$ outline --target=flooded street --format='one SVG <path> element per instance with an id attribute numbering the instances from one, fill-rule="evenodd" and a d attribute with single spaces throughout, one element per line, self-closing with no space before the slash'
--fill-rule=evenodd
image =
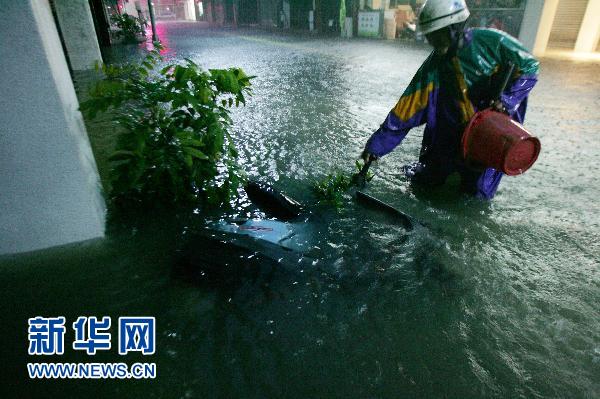
<path id="1" fill-rule="evenodd" d="M 0 258 L 0 277 L 5 285 L 0 301 L 12 314 L 2 314 L 4 345 L 1 350 L 9 391 L 23 397 L 71 395 L 100 397 L 239 398 L 292 398 L 592 398 L 600 396 L 600 191 L 596 170 L 600 162 L 600 64 L 542 59 L 539 83 L 530 95 L 525 127 L 542 140 L 542 153 L 533 168 L 522 176 L 505 177 L 493 202 L 483 202 L 461 196 L 455 180 L 427 195 L 413 191 L 401 169 L 418 158 L 423 129 L 413 129 L 399 148 L 376 164 L 367 192 L 423 222 L 411 231 L 378 212 L 361 207 L 349 195 L 340 211 L 324 206 L 310 206 L 305 247 L 318 261 L 313 268 L 281 269 L 244 276 L 233 284 L 200 285 L 173 267 L 181 238 L 181 225 L 158 215 L 148 215 L 148 224 L 134 231 L 111 233 L 105 241 L 80 244 L 31 254 Z M 166 56 L 176 60 L 191 59 L 205 68 L 242 67 L 253 79 L 253 96 L 232 114 L 240 161 L 249 177 L 270 183 L 307 205 L 315 202 L 310 186 L 335 170 L 351 173 L 369 135 L 379 126 L 429 52 L 428 47 L 399 42 L 273 34 L 254 30 L 208 30 L 190 22 L 158 25 Z M 150 359 L 135 356 L 127 361 L 155 361 L 159 376 L 153 381 L 70 381 L 59 384 L 26 380 L 28 317 L 63 315 L 73 322 L 78 315 L 155 316 L 157 321 L 157 351 Z M 102 174 L 109 143 L 102 143 L 102 129 L 89 122 L 88 130 Z M 91 361 L 87 356 L 67 350 L 61 361 Z M 124 361 L 113 352 L 98 354 L 92 361 Z"/>

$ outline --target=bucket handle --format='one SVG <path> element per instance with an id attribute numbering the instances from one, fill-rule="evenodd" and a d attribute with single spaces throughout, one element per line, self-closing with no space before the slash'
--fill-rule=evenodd
<path id="1" fill-rule="evenodd" d="M 499 86 L 499 90 L 497 91 L 492 99 L 491 104 L 492 104 L 496 101 L 500 101 L 502 93 L 503 93 L 507 86 L 509 81 L 513 74 L 515 68 L 515 64 L 511 61 L 509 61 L 508 64 L 508 68 L 503 78 L 501 85 Z"/>

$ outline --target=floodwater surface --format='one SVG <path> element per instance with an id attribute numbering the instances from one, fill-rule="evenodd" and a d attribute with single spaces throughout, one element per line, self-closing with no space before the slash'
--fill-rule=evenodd
<path id="1" fill-rule="evenodd" d="M 201 284 L 174 266 L 183 225 L 193 225 L 194 217 L 149 215 L 143 228 L 110 231 L 107 239 L 2 259 L 3 388 L 20 397 L 58 396 L 199 398 L 203 397 L 372 398 L 594 398 L 600 396 L 600 186 L 595 172 L 600 162 L 600 79 L 600 64 L 543 59 L 539 84 L 531 94 L 525 126 L 542 141 L 542 153 L 532 169 L 520 177 L 505 177 L 492 203 L 462 197 L 455 180 L 429 194 L 414 192 L 402 172 L 402 166 L 417 159 L 423 130 L 415 128 L 397 150 L 377 163 L 367 191 L 424 223 L 410 232 L 388 216 L 361 207 L 349 196 L 341 210 L 313 206 L 305 246 L 319 260 L 314 267 L 251 273 L 225 283 Z M 241 163 L 249 176 L 272 184 L 305 203 L 313 203 L 310 184 L 336 170 L 350 172 L 370 133 L 381 123 L 430 50 L 422 45 L 371 40 L 346 40 L 275 34 L 249 30 L 205 30 L 193 24 L 161 24 L 158 31 L 166 46 L 165 55 L 179 61 L 187 57 L 207 68 L 238 66 L 255 77 L 248 105 L 233 112 L 235 136 Z M 91 357 L 69 349 L 73 332 L 67 332 L 65 355 L 42 359 L 46 361 L 155 361 L 159 375 L 154 381 L 27 381 L 25 363 L 40 360 L 27 356 L 27 318 L 37 316 L 67 316 L 67 327 L 80 315 L 112 316 L 147 315 L 157 318 L 157 348 L 155 356 L 119 357 L 114 350 Z M 103 174 L 107 148 L 102 130 L 89 123 L 90 136 Z"/>

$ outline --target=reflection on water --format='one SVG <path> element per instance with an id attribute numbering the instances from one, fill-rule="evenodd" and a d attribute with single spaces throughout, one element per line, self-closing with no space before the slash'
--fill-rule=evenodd
<path id="1" fill-rule="evenodd" d="M 368 192 L 424 222 L 411 232 L 376 211 L 363 208 L 349 196 L 339 213 L 324 207 L 310 207 L 305 257 L 319 261 L 294 268 L 291 261 L 279 268 L 272 258 L 253 258 L 251 253 L 222 249 L 191 234 L 202 224 L 199 215 L 151 215 L 135 230 L 115 228 L 107 240 L 2 260 L 3 306 L 15 311 L 2 322 L 13 335 L 6 356 L 10 381 L 24 381 L 25 319 L 37 315 L 64 315 L 71 320 L 79 315 L 156 315 L 158 332 L 156 361 L 159 377 L 154 383 L 117 381 L 104 383 L 22 385 L 15 389 L 24 397 L 52 393 L 170 397 L 595 397 L 600 389 L 600 312 L 598 187 L 592 166 L 600 162 L 600 144 L 594 135 L 600 124 L 597 115 L 600 65 L 544 61 L 539 86 L 532 95 L 526 126 L 540 137 L 543 147 L 538 163 L 523 176 L 505 179 L 494 202 L 484 203 L 462 197 L 452 184 L 426 195 L 412 190 L 402 174 L 402 166 L 417 157 L 422 132 L 413 131 L 399 150 L 381 160 Z M 378 126 L 427 54 L 427 49 L 371 40 L 348 41 L 297 36 L 279 36 L 251 31 L 211 31 L 198 29 L 192 24 L 161 24 L 160 37 L 168 43 L 167 55 L 179 60 L 187 56 L 207 68 L 238 66 L 255 76 L 253 97 L 233 114 L 237 144 L 248 176 L 272 183 L 304 203 L 311 204 L 310 183 L 337 168 L 349 171 L 369 134 Z M 229 269 L 210 281 L 198 276 L 197 269 L 180 267 L 182 249 L 192 247 L 201 262 L 206 258 Z M 101 121 L 89 126 L 94 151 L 107 153 L 111 145 Z M 101 354 L 95 361 L 123 361 L 110 354 Z M 90 361 L 68 352 L 62 360 Z M 135 56 L 135 51 L 128 55 L 114 53 L 115 60 Z M 249 216 L 246 208 L 236 215 Z"/>

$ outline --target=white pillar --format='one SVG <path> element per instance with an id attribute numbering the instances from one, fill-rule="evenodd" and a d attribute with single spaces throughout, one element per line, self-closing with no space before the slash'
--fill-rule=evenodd
<path id="1" fill-rule="evenodd" d="M 96 62 L 102 62 L 102 60 L 90 7 L 87 0 L 54 0 L 54 7 L 71 66 L 73 70 L 84 70 L 93 69 Z M 41 0 L 31 2 L 37 7 L 40 7 Z"/>
<path id="2" fill-rule="evenodd" d="M 584 16 L 581 27 L 579 31 L 575 46 L 575 51 L 580 52 L 593 52 L 596 50 L 600 36 L 600 0 L 589 0 Z"/>
<path id="3" fill-rule="evenodd" d="M 2 42 L 0 49 L 0 110 L 0 253 L 14 253 L 35 250 L 104 236 L 105 206 L 101 193 L 98 174 L 63 51 L 48 0 L 2 1 L 0 16 L 0 35 Z"/>
<path id="4" fill-rule="evenodd" d="M 528 0 L 527 3 L 521 27 L 519 38 L 532 53 L 537 56 L 543 56 L 546 50 L 548 43 L 552 27 L 558 6 L 559 0 Z"/>
<path id="5" fill-rule="evenodd" d="M 194 21 L 196 20 L 194 0 L 185 0 L 184 5 L 185 15 L 185 19 L 187 20 Z"/>
<path id="6" fill-rule="evenodd" d="M 544 6 L 544 0 L 527 0 L 521 25 L 519 35 L 519 39 L 530 52 L 534 47 Z"/>

